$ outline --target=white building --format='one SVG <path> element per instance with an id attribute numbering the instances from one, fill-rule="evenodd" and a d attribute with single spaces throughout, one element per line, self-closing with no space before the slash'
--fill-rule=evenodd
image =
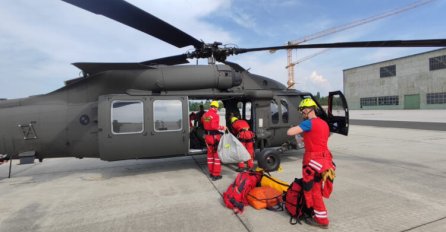
<path id="1" fill-rule="evenodd" d="M 399 58 L 362 66 L 343 70 L 343 79 L 344 93 L 350 109 L 446 109 L 446 48 Z"/>

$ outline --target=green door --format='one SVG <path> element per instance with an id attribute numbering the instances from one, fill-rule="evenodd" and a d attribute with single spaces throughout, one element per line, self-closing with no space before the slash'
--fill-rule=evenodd
<path id="1" fill-rule="evenodd" d="M 420 109 L 420 96 L 419 94 L 415 94 L 413 95 L 405 95 L 404 98 L 404 109 Z"/>

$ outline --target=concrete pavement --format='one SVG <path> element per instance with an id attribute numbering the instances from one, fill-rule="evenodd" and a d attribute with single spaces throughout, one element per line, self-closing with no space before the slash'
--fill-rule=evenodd
<path id="1" fill-rule="evenodd" d="M 13 169 L 13 178 L 7 179 L 8 164 L 0 165 L 0 231 L 152 231 L 320 231 L 307 225 L 290 225 L 288 215 L 284 212 L 274 212 L 247 207 L 243 215 L 235 215 L 224 206 L 221 195 L 235 177 L 235 166 L 227 165 L 223 168 L 223 180 L 211 182 L 205 173 L 205 156 L 150 160 L 136 160 L 113 162 L 106 162 L 95 159 L 50 159 L 31 165 L 18 165 L 14 160 Z M 446 143 L 446 133 L 437 131 L 369 127 L 352 125 L 349 136 L 333 135 L 330 139 L 330 147 L 335 157 L 337 167 L 334 194 L 326 201 L 331 222 L 329 231 L 446 231 L 446 158 L 444 150 Z M 283 171 L 272 175 L 286 181 L 292 181 L 301 171 L 302 151 L 285 154 L 282 158 Z"/>

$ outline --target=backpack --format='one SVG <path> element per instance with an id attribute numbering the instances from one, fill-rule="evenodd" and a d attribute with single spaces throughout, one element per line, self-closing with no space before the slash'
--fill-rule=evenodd
<path id="1" fill-rule="evenodd" d="M 235 213 L 243 213 L 244 206 L 248 205 L 248 201 L 247 198 L 248 194 L 260 181 L 262 174 L 258 172 L 247 171 L 243 172 L 239 172 L 234 181 L 227 189 L 223 194 L 223 199 L 225 204 L 228 208 L 233 209 Z"/>
<path id="2" fill-rule="evenodd" d="M 307 208 L 303 191 L 303 182 L 302 178 L 296 178 L 290 185 L 284 197 L 285 203 L 285 207 L 286 211 L 290 214 L 290 224 L 294 225 L 298 223 L 301 224 L 301 220 L 305 217 L 311 217 L 313 213 L 312 209 Z"/>
<path id="3" fill-rule="evenodd" d="M 279 191 L 271 187 L 265 186 L 261 186 L 263 187 L 256 187 L 251 190 L 248 194 L 247 198 L 249 205 L 256 209 L 266 209 L 275 211 L 279 210 L 283 210 L 282 205 L 283 197 L 282 192 Z"/>

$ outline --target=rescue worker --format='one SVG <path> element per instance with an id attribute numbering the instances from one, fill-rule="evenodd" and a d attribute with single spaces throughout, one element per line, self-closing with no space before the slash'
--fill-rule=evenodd
<path id="1" fill-rule="evenodd" d="M 309 215 L 305 222 L 310 225 L 325 229 L 328 228 L 329 222 L 327 211 L 322 197 L 328 198 L 332 190 L 333 184 L 335 166 L 332 160 L 332 155 L 327 146 L 328 138 L 330 133 L 328 124 L 323 120 L 317 117 L 315 111 L 317 107 L 316 103 L 310 98 L 306 98 L 301 101 L 299 105 L 299 109 L 304 119 L 299 125 L 291 128 L 286 132 L 290 136 L 294 136 L 303 133 L 303 141 L 305 145 L 305 151 L 303 159 L 303 164 L 302 171 L 304 194 L 307 207 L 313 210 L 313 215 Z"/>
<path id="2" fill-rule="evenodd" d="M 250 129 L 250 127 L 247 121 L 242 119 L 238 119 L 236 116 L 231 117 L 232 132 L 239 140 L 247 150 L 252 158 L 247 161 L 248 170 L 249 169 L 253 169 L 254 165 L 254 161 L 253 163 L 254 157 L 254 134 Z M 245 162 L 240 162 L 238 165 L 238 169 L 235 171 L 240 172 L 245 170 Z"/>
<path id="3" fill-rule="evenodd" d="M 220 125 L 220 117 L 218 114 L 219 103 L 216 101 L 212 101 L 210 105 L 210 109 L 202 116 L 201 120 L 203 124 L 204 128 L 206 132 L 205 138 L 205 142 L 207 147 L 207 160 L 208 168 L 210 175 L 211 179 L 214 181 L 218 180 L 222 178 L 221 173 L 221 162 L 218 155 L 217 150 L 218 144 L 220 140 L 222 133 L 218 130 L 226 130 L 225 126 Z"/>
<path id="4" fill-rule="evenodd" d="M 197 120 L 197 116 L 193 111 L 189 116 L 189 122 L 190 128 L 194 128 L 194 125 Z"/>
<path id="5" fill-rule="evenodd" d="M 204 109 L 204 107 L 201 103 L 199 106 L 199 110 L 196 114 L 197 119 L 201 119 L 202 117 L 206 112 Z M 201 121 L 202 120 L 196 120 L 194 124 L 196 124 L 193 126 L 203 129 L 203 125 Z"/>

